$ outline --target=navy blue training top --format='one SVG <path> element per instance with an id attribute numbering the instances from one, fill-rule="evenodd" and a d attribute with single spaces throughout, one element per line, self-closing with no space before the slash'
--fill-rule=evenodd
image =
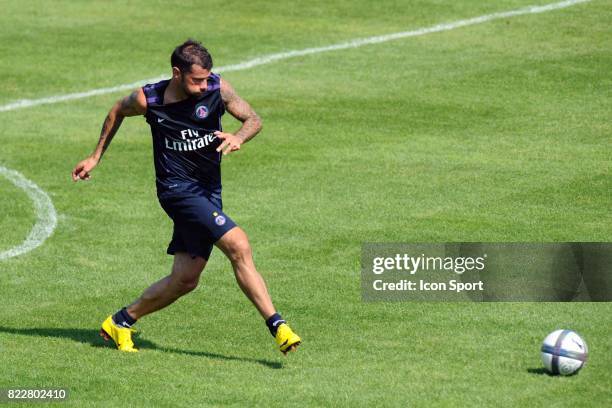
<path id="1" fill-rule="evenodd" d="M 159 199 L 170 197 L 197 195 L 203 194 L 216 196 L 221 194 L 221 175 L 220 171 L 221 153 L 215 151 L 221 142 L 212 132 L 222 131 L 221 118 L 225 111 L 220 91 L 220 76 L 212 73 L 207 82 L 207 90 L 199 97 L 191 97 L 175 103 L 163 104 L 164 93 L 170 81 L 164 80 L 157 83 L 144 85 L 143 89 L 147 102 L 146 121 L 150 125 L 152 134 L 157 193 Z"/>

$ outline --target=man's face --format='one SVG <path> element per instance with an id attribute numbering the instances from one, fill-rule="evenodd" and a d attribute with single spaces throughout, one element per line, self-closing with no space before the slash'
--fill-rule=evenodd
<path id="1" fill-rule="evenodd" d="M 190 72 L 180 73 L 181 84 L 185 93 L 189 96 L 199 97 L 206 91 L 207 87 L 207 83 L 210 73 L 210 71 L 201 67 L 200 65 L 192 64 Z"/>

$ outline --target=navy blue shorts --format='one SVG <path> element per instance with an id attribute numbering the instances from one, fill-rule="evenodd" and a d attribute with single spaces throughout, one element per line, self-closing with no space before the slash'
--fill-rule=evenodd
<path id="1" fill-rule="evenodd" d="M 168 197 L 160 200 L 161 206 L 174 222 L 174 227 L 172 239 L 166 253 L 173 255 L 177 252 L 188 252 L 192 257 L 199 256 L 208 260 L 212 251 L 213 245 L 218 240 L 227 232 L 236 226 L 232 219 L 222 212 L 222 202 L 220 197 L 212 196 L 190 196 L 186 197 Z"/>

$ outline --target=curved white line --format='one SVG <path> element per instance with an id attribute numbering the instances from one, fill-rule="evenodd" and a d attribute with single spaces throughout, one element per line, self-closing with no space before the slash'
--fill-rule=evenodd
<path id="1" fill-rule="evenodd" d="M 53 232 L 57 224 L 57 214 L 50 197 L 39 187 L 20 173 L 2 166 L 0 166 L 0 173 L 17 187 L 23 190 L 33 202 L 37 218 L 36 222 L 27 237 L 21 244 L 6 251 L 0 252 L 0 260 L 2 260 L 24 254 L 40 246 Z"/>
<path id="2" fill-rule="evenodd" d="M 360 47 L 366 45 L 376 44 L 411 37 L 421 36 L 427 34 L 452 30 L 457 28 L 479 24 L 494 20 L 529 14 L 536 14 L 564 8 L 583 3 L 589 2 L 592 0 L 567 0 L 540 6 L 529 6 L 509 11 L 494 13 L 448 23 L 439 24 L 414 30 L 399 32 L 353 40 L 336 44 L 320 47 L 309 48 L 266 55 L 262 56 L 236 64 L 220 67 L 214 70 L 218 72 L 228 72 L 248 69 L 281 60 L 314 54 Z M 26 99 L 20 100 L 0 106 L 0 112 L 26 108 L 35 106 L 85 98 L 92 96 L 106 94 L 133 89 L 148 83 L 153 83 L 168 77 L 164 75 L 159 77 L 111 87 L 95 89 L 83 92 L 52 96 L 36 99 Z"/>

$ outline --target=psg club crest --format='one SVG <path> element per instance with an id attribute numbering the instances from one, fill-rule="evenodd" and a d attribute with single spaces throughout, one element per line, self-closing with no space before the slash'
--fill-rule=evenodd
<path id="1" fill-rule="evenodd" d="M 218 215 L 215 219 L 215 223 L 219 226 L 221 226 L 225 224 L 226 220 L 224 216 L 220 215 Z"/>
<path id="2" fill-rule="evenodd" d="M 196 107 L 195 112 L 195 116 L 200 119 L 203 119 L 207 117 L 209 113 L 209 109 L 204 105 L 200 105 Z"/>
<path id="3" fill-rule="evenodd" d="M 219 214 L 218 212 L 214 211 L 213 214 L 215 223 L 219 226 L 221 226 L 225 224 L 226 220 L 224 216 Z"/>

